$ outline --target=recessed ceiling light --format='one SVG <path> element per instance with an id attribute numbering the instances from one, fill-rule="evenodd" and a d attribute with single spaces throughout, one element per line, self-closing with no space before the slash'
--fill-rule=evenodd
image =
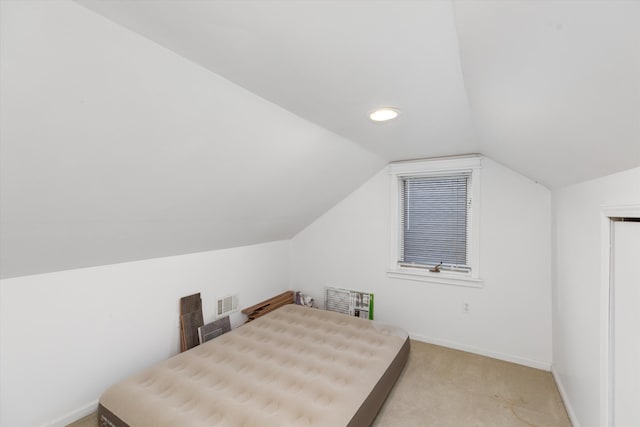
<path id="1" fill-rule="evenodd" d="M 383 122 L 391 120 L 397 117 L 399 113 L 397 109 L 387 107 L 385 108 L 381 108 L 376 110 L 372 112 L 369 116 L 372 121 L 379 122 Z"/>

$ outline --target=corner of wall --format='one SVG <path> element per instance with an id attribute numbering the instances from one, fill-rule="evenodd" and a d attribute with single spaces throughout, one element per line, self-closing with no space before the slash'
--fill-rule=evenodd
<path id="1" fill-rule="evenodd" d="M 572 405 L 560 376 L 554 368 L 553 363 L 551 366 L 551 371 L 564 405 L 568 415 L 570 421 L 573 427 L 582 427 L 578 420 L 575 412 Z"/>

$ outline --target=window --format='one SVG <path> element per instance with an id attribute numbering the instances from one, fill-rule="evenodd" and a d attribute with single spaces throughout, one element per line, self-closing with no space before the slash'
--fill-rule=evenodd
<path id="1" fill-rule="evenodd" d="M 471 202 L 469 187 L 471 174 L 467 172 L 453 175 L 406 177 L 401 178 L 400 252 L 399 263 L 406 266 L 433 267 L 437 265 L 443 270 L 470 271 L 467 241 Z"/>
<path id="2" fill-rule="evenodd" d="M 480 156 L 440 159 L 415 162 L 394 163 L 390 165 L 392 205 L 392 232 L 391 261 L 389 276 L 408 279 L 469 286 L 480 286 L 478 259 L 478 236 L 477 217 L 479 201 Z"/>

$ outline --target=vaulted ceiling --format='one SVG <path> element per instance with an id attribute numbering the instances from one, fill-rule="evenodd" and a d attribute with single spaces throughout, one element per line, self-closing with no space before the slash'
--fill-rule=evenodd
<path id="1" fill-rule="evenodd" d="M 477 152 L 480 147 L 473 133 L 470 112 L 463 81 L 452 6 L 450 2 L 413 1 L 180 1 L 119 2 L 82 0 L 82 4 L 143 35 L 274 103 L 333 132 L 342 135 L 389 160 Z M 368 113 L 378 106 L 396 106 L 403 112 L 399 119 L 384 126 L 375 126 L 368 120 Z"/>
<path id="2" fill-rule="evenodd" d="M 10 0 L 1 2 L 0 99 L 2 277 L 8 277 L 223 248 L 290 238 L 337 202 L 389 161 L 470 153 L 483 153 L 552 189 L 640 165 L 640 2 L 606 1 L 205 1 Z M 366 116 L 379 106 L 394 106 L 402 113 L 394 122 L 373 125 Z"/>
<path id="3" fill-rule="evenodd" d="M 304 118 L 346 137 L 390 161 L 474 152 L 486 154 L 552 189 L 640 165 L 640 1 L 500 1 L 306 1 L 182 1 L 162 0 L 125 2 L 78 0 L 86 6 Z M 403 112 L 398 120 L 382 127 L 367 122 L 367 113 L 377 106 L 395 106 Z"/>

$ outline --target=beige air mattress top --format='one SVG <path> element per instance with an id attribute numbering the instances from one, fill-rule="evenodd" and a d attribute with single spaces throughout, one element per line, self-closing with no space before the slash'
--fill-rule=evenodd
<path id="1" fill-rule="evenodd" d="M 292 305 L 288 305 L 215 339 L 165 361 L 109 388 L 100 399 L 100 404 L 133 427 L 194 426 L 346 426 L 394 359 L 407 339 L 407 332 L 370 321 L 327 311 Z"/>

